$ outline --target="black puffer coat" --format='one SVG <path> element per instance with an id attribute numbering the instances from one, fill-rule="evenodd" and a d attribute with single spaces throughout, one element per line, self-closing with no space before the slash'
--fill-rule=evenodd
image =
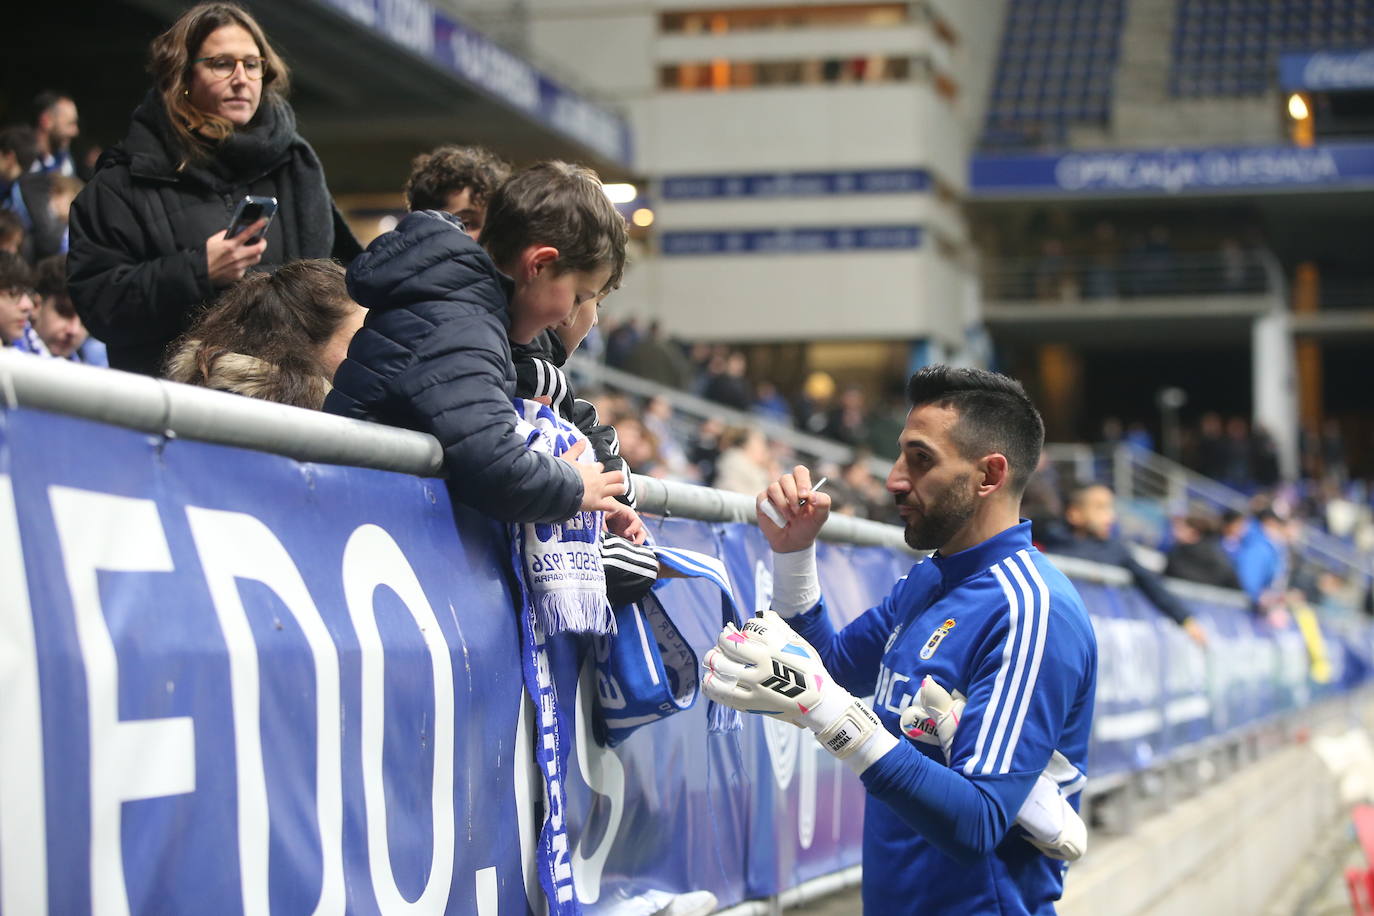
<path id="1" fill-rule="evenodd" d="M 161 374 L 166 347 L 189 327 L 199 308 L 219 293 L 209 279 L 205 241 L 227 227 L 234 208 L 246 194 L 277 197 L 281 207 L 266 236 L 267 247 L 257 269 L 267 269 L 298 258 L 336 258 L 347 264 L 361 249 L 331 202 L 318 160 L 309 145 L 296 133 L 294 115 L 286 103 L 265 98 L 254 121 L 217 149 L 214 158 L 178 168 L 181 153 L 160 98 L 151 92 L 134 114 L 127 138 L 102 156 L 97 173 L 73 204 L 70 221 L 69 288 L 75 307 L 93 336 L 107 343 L 111 367 L 153 375 Z"/>
<path id="2" fill-rule="evenodd" d="M 528 451 L 515 429 L 516 416 L 512 404 L 516 378 L 508 339 L 511 281 L 499 272 L 485 252 L 463 232 L 457 220 L 430 210 L 407 215 L 396 229 L 377 238 L 350 267 L 347 280 L 351 297 L 371 310 L 334 377 L 334 387 L 323 407 L 328 412 L 424 431 L 436 436 L 443 448 L 452 494 L 490 517 L 511 522 L 563 522 L 578 511 L 584 491 L 580 477 L 568 462 Z"/>

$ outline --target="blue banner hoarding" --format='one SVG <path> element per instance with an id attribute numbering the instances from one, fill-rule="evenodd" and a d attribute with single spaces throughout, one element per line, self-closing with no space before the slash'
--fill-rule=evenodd
<path id="1" fill-rule="evenodd" d="M 404 909 L 483 916 L 541 910 L 533 853 L 540 806 L 531 705 L 524 695 L 504 528 L 449 502 L 442 482 L 365 469 L 315 465 L 238 449 L 153 436 L 20 408 L 0 412 L 0 882 L 0 913 L 381 913 Z M 742 732 L 708 736 L 705 703 L 636 732 L 614 749 L 599 744 L 588 722 L 597 693 L 590 641 L 564 635 L 550 640 L 551 668 L 577 732 L 567 771 L 568 860 L 581 902 L 593 913 L 652 913 L 680 894 L 711 892 L 723 905 L 775 893 L 860 860 L 863 786 L 802 732 L 747 715 Z M 1127 589 L 1080 583 L 1102 648 L 1091 774 L 1135 770 L 1186 744 L 1308 702 L 1306 654 L 1294 630 L 1275 633 L 1234 607 L 1195 607 L 1214 637 L 1205 654 Z M 768 606 L 772 557 L 756 528 L 669 519 L 649 523 L 657 541 L 723 558 L 741 611 Z M 879 600 L 912 562 L 890 550 L 823 543 L 817 557 L 832 613 L 848 621 Z M 658 591 L 663 605 L 700 656 L 723 625 L 720 593 L 704 580 L 672 580 Z M 1345 687 L 1366 676 L 1371 655 L 1368 627 L 1327 634 Z"/>

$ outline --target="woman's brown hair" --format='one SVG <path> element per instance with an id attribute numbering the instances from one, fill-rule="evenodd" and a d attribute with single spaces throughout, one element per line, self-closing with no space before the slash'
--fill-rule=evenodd
<path id="1" fill-rule="evenodd" d="M 170 380 L 318 410 L 331 387 L 329 375 L 319 359 L 319 352 L 341 324 L 360 307 L 347 296 L 344 268 L 330 260 L 301 260 L 285 264 L 272 273 L 252 273 L 224 292 L 171 349 L 165 373 Z"/>
<path id="2" fill-rule="evenodd" d="M 267 41 L 261 26 L 249 12 L 232 3 L 212 2 L 198 4 L 181 15 L 172 26 L 153 40 L 150 49 L 149 70 L 182 150 L 181 167 L 211 152 L 201 141 L 217 144 L 233 134 L 236 126 L 225 118 L 202 111 L 190 103 L 189 82 L 193 59 L 210 34 L 223 26 L 238 25 L 252 36 L 264 60 L 261 106 L 284 98 L 289 88 L 289 71 L 285 63 Z"/>

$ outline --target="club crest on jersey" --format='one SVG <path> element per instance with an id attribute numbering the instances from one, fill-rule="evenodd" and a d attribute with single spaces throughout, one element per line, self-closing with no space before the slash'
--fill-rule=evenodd
<path id="1" fill-rule="evenodd" d="M 937 627 L 919 653 L 919 659 L 924 660 L 930 659 L 940 644 L 949 632 L 955 625 L 955 619 L 947 618 L 942 625 Z"/>

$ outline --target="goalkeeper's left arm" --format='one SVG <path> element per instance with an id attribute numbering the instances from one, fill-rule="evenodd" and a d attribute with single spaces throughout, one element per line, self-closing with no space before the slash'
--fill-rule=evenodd
<path id="1" fill-rule="evenodd" d="M 1005 771 L 999 758 L 983 773 L 988 748 L 980 746 L 981 717 L 995 678 L 983 671 L 971 681 L 965 717 L 952 746 L 953 758 L 949 767 L 888 731 L 868 706 L 831 679 L 814 650 L 772 611 L 747 621 L 742 632 L 728 626 L 705 660 L 708 671 L 703 686 L 709 698 L 744 711 L 768 715 L 811 729 L 824 747 L 858 773 L 868 791 L 891 808 L 912 828 L 953 859 L 967 863 L 991 853 L 1004 838 L 1053 752 L 1058 730 L 1024 726 Z M 1047 695 L 1028 703 L 1027 714 L 1045 715 L 1045 707 L 1059 705 Z M 1006 748 L 1005 734 L 997 747 Z"/>

